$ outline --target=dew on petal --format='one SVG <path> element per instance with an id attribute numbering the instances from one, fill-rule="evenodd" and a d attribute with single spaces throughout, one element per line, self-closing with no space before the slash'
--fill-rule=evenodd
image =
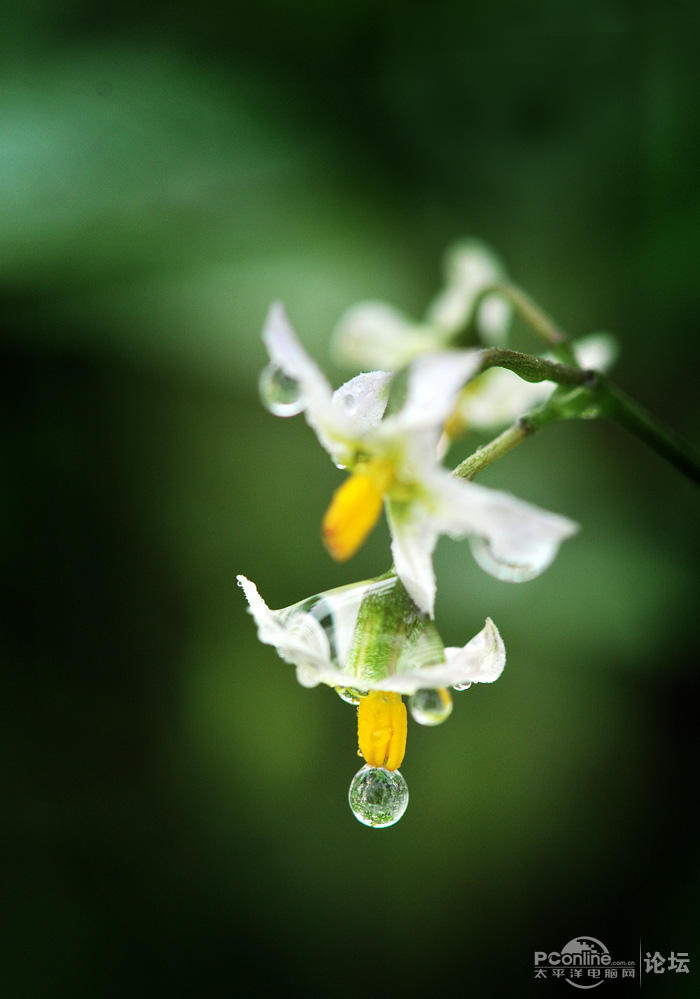
<path id="1" fill-rule="evenodd" d="M 299 414 L 305 407 L 305 401 L 299 382 L 289 376 L 279 367 L 273 363 L 264 368 L 259 379 L 259 392 L 264 405 L 274 416 L 289 417 Z"/>
<path id="2" fill-rule="evenodd" d="M 383 768 L 377 768 L 365 765 L 357 773 L 351 782 L 348 797 L 350 807 L 357 820 L 365 825 L 375 828 L 385 828 L 397 823 L 407 809 L 409 793 L 405 780 L 399 770 L 390 771 Z"/>
<path id="3" fill-rule="evenodd" d="M 502 581 L 518 583 L 532 580 L 541 574 L 551 563 L 556 553 L 556 546 L 542 548 L 538 558 L 534 558 L 525 563 L 518 563 L 497 558 L 487 541 L 480 537 L 474 536 L 469 539 L 472 555 L 479 566 L 490 575 Z"/>
<path id="4" fill-rule="evenodd" d="M 453 690 L 460 692 L 469 689 L 472 685 L 472 681 L 465 681 L 467 682 L 453 684 Z"/>
<path id="5" fill-rule="evenodd" d="M 422 689 L 415 692 L 408 700 L 409 709 L 413 720 L 424 726 L 435 726 L 441 724 L 450 716 L 453 706 L 452 698 L 448 690 L 444 688 L 435 688 L 431 689 Z"/>
<path id="6" fill-rule="evenodd" d="M 349 687 L 336 687 L 334 688 L 340 699 L 353 706 L 358 706 L 360 702 L 360 698 L 367 695 L 367 691 L 358 690 L 357 688 Z"/>

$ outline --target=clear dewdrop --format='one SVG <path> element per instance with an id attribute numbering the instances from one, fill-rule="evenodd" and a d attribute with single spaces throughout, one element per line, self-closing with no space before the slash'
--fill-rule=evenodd
<path id="1" fill-rule="evenodd" d="M 335 687 L 334 689 L 339 697 L 345 702 L 353 706 L 358 706 L 360 702 L 361 697 L 366 696 L 367 692 L 351 687 Z"/>
<path id="2" fill-rule="evenodd" d="M 496 557 L 487 541 L 479 537 L 471 537 L 469 541 L 472 554 L 478 565 L 487 573 L 500 581 L 517 583 L 529 581 L 539 576 L 551 563 L 557 551 L 548 546 L 531 558 L 530 562 L 521 564 L 500 559 Z"/>
<path id="3" fill-rule="evenodd" d="M 264 406 L 275 416 L 288 417 L 296 415 L 302 411 L 305 405 L 300 384 L 294 379 L 285 374 L 282 369 L 274 364 L 269 364 L 261 373 L 259 381 L 259 388 L 260 396 Z"/>
<path id="4" fill-rule="evenodd" d="M 350 807 L 357 820 L 367 826 L 375 828 L 385 828 L 397 823 L 407 809 L 409 794 L 405 780 L 399 770 L 391 771 L 381 768 L 365 765 L 357 773 L 351 781 L 348 798 Z"/>
<path id="5" fill-rule="evenodd" d="M 436 726 L 445 721 L 451 714 L 453 706 L 452 698 L 449 691 L 444 688 L 419 690 L 409 698 L 408 703 L 412 719 L 423 726 Z"/>

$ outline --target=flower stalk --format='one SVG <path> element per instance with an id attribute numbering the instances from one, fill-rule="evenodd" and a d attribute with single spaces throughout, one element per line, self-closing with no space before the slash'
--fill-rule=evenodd
<path id="1" fill-rule="evenodd" d="M 607 418 L 635 436 L 692 481 L 700 483 L 700 457 L 683 437 L 665 426 L 606 377 L 601 374 L 503 348 L 489 348 L 483 352 L 480 371 L 493 367 L 505 367 L 528 382 L 551 381 L 560 386 L 544 404 L 516 422 L 487 444 L 481 447 L 456 467 L 453 474 L 458 477 L 471 480 L 483 469 L 512 450 L 535 432 L 550 423 L 561 420 Z"/>

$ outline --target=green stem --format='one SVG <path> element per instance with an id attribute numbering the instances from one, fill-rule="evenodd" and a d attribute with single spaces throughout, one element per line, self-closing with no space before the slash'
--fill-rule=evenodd
<path id="1" fill-rule="evenodd" d="M 536 431 L 552 422 L 573 419 L 608 418 L 638 438 L 692 481 L 700 482 L 700 458 L 688 442 L 663 425 L 616 386 L 600 374 L 497 348 L 484 351 L 482 370 L 495 366 L 507 367 L 529 381 L 550 380 L 560 386 L 544 404 L 520 420 L 462 462 L 453 472 L 459 477 L 471 479 L 483 469 L 507 453 Z"/>
<path id="2" fill-rule="evenodd" d="M 603 377 L 599 376 L 596 390 L 603 414 L 642 441 L 660 456 L 671 463 L 679 471 L 693 481 L 700 483 L 700 457 L 694 450 L 690 444 L 674 431 L 664 426 L 620 389 Z"/>
<path id="3" fill-rule="evenodd" d="M 523 290 L 514 284 L 503 282 L 496 282 L 481 290 L 475 299 L 471 315 L 475 315 L 482 300 L 489 295 L 496 294 L 508 301 L 520 317 L 546 345 L 550 347 L 558 358 L 565 363 L 576 367 L 577 363 L 567 335 L 541 307 Z"/>
<path id="4" fill-rule="evenodd" d="M 560 385 L 571 386 L 584 386 L 594 377 L 593 373 L 580 368 L 505 348 L 492 347 L 482 351 L 480 368 L 482 372 L 492 367 L 504 367 L 514 372 L 524 380 L 529 382 L 552 381 Z"/>
<path id="5" fill-rule="evenodd" d="M 534 432 L 534 428 L 526 419 L 518 421 L 493 440 L 476 451 L 457 466 L 453 471 L 454 476 L 471 480 L 484 468 L 513 449 Z"/>

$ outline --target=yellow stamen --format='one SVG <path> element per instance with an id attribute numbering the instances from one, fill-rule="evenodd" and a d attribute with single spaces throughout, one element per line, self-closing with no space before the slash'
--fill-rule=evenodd
<path id="1" fill-rule="evenodd" d="M 394 470 L 384 462 L 371 462 L 354 473 L 337 489 L 322 522 L 322 539 L 331 556 L 338 561 L 344 561 L 351 557 L 361 546 L 379 518 L 382 509 L 383 495 L 390 483 Z"/>
<path id="2" fill-rule="evenodd" d="M 374 767 L 383 767 L 388 770 L 395 770 L 400 767 L 405 753 L 407 730 L 407 712 L 399 693 L 380 691 L 370 691 L 368 695 L 361 697 L 358 709 L 358 739 L 359 749 L 367 764 Z"/>

